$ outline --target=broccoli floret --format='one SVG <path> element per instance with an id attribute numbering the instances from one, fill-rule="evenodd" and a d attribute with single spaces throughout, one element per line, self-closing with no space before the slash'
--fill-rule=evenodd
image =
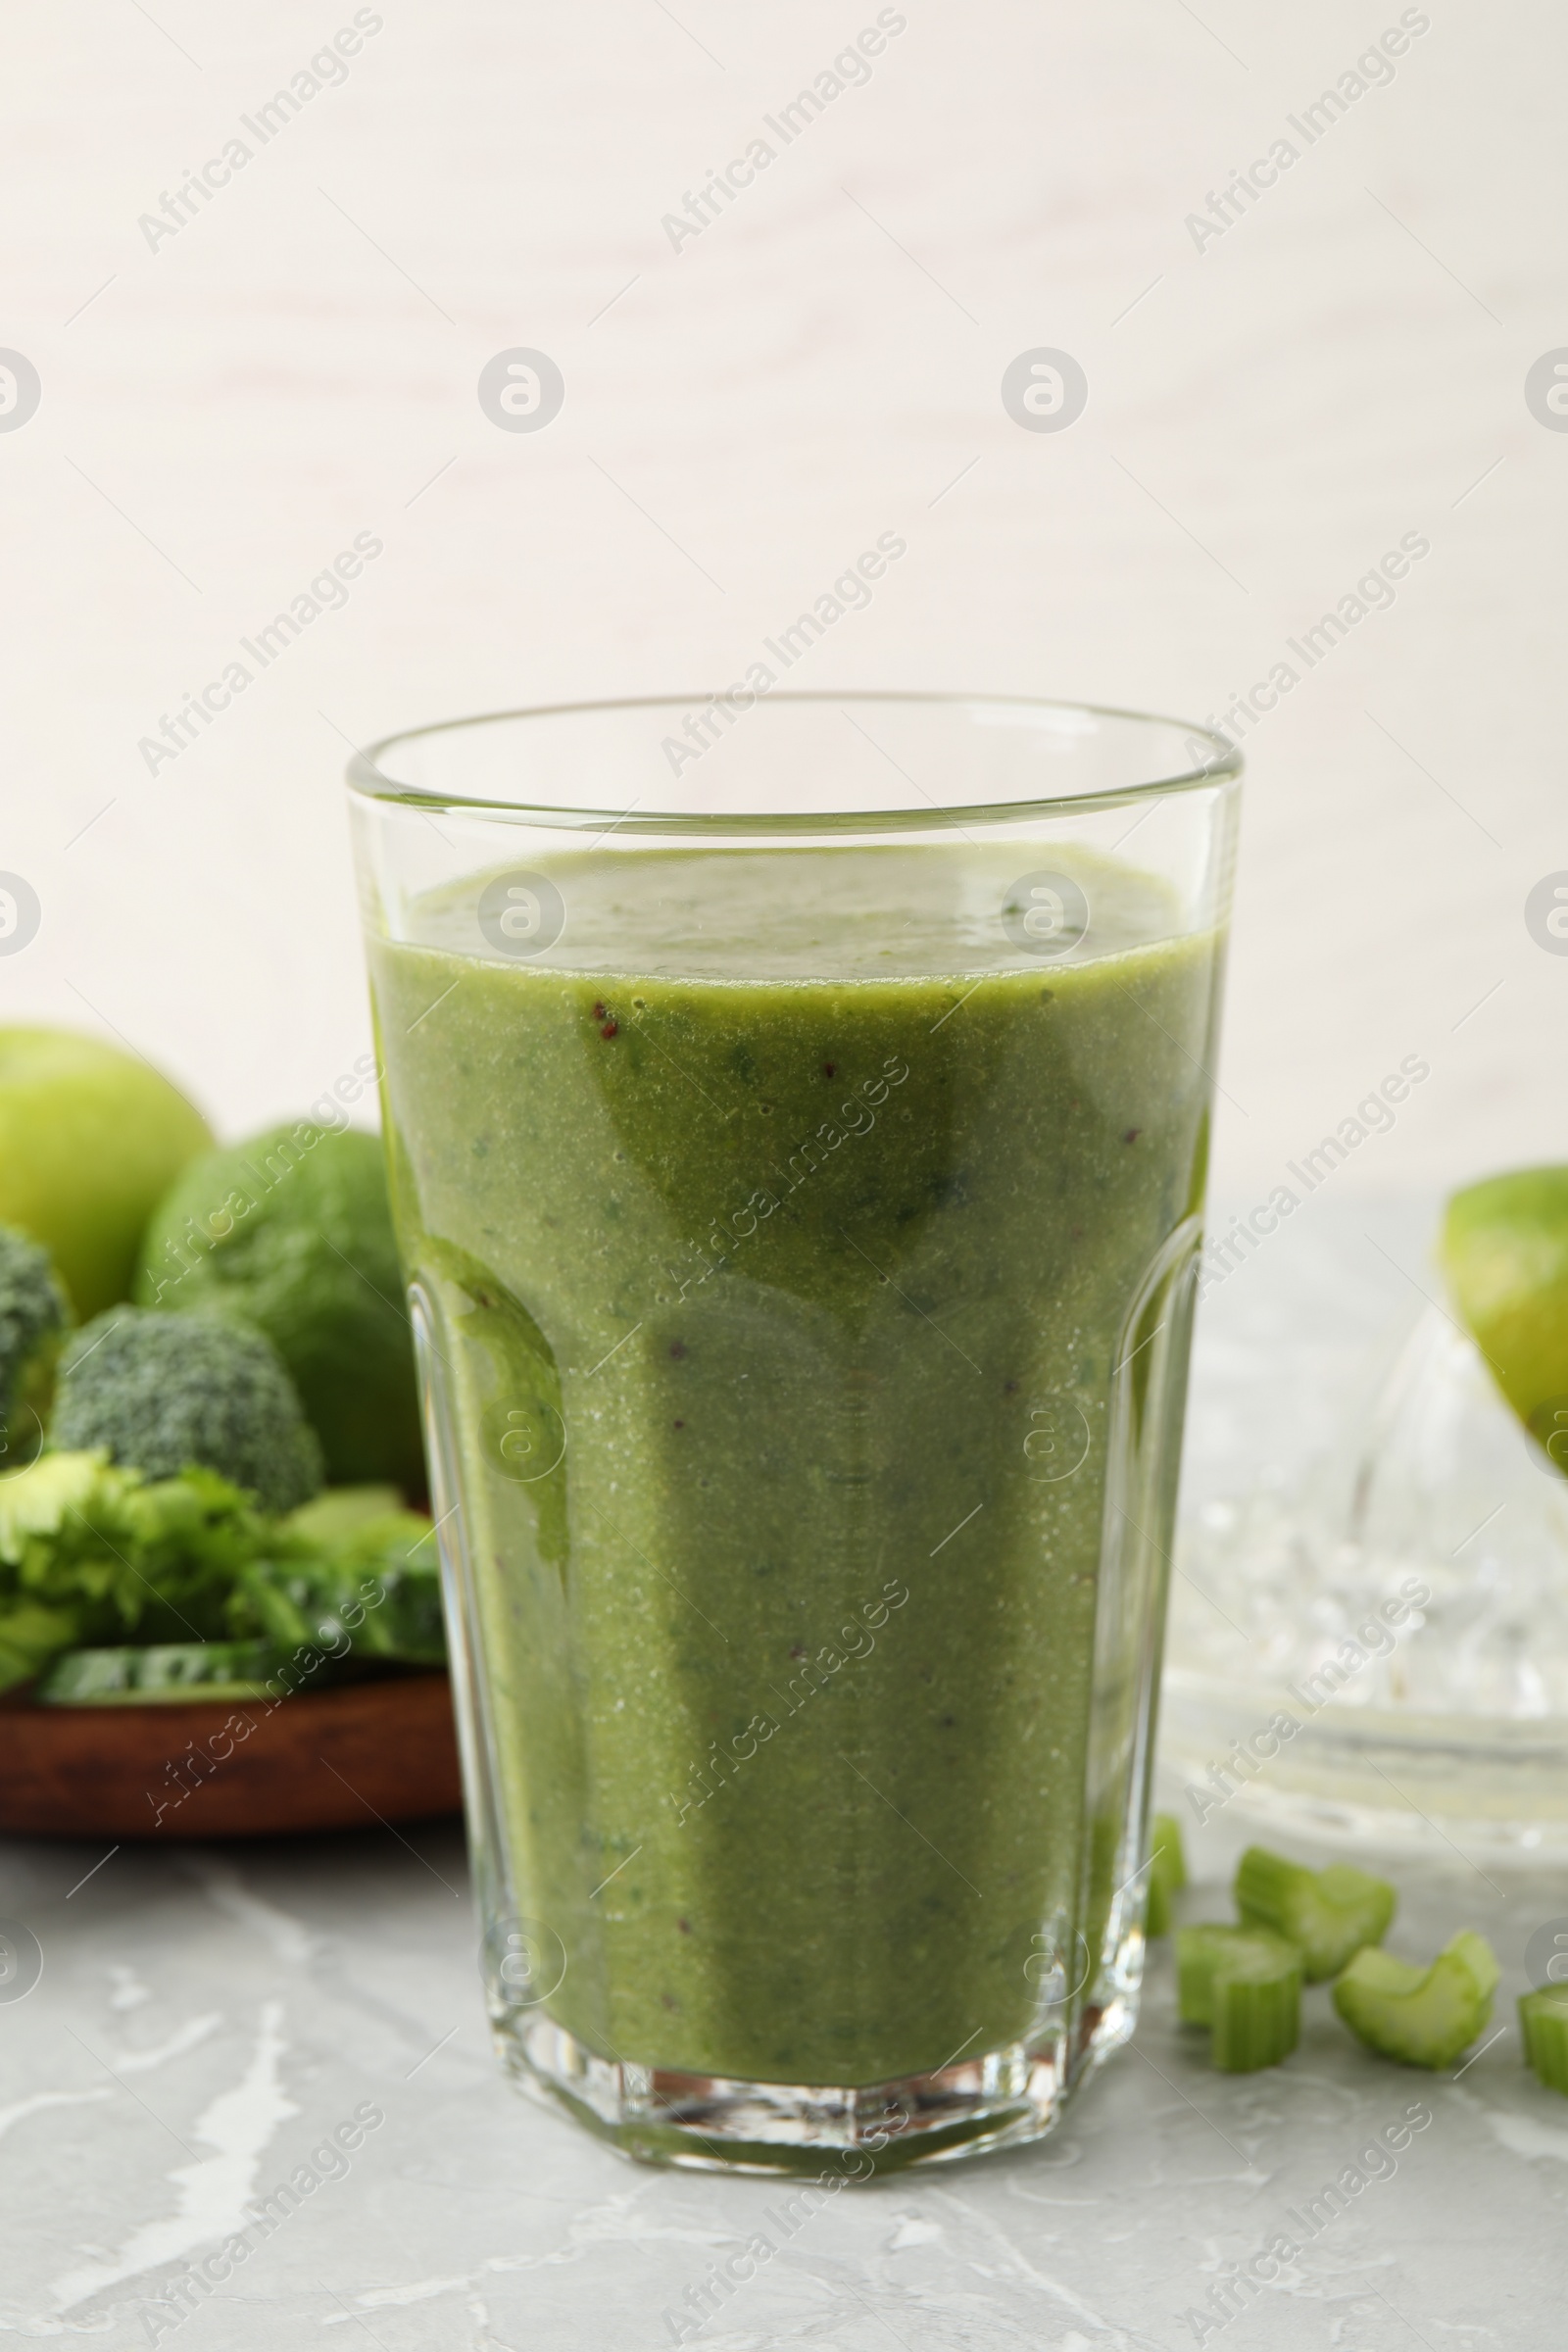
<path id="1" fill-rule="evenodd" d="M 319 1442 L 306 1421 L 295 1387 L 270 1342 L 254 1329 L 194 1314 L 174 1314 L 121 1305 L 107 1310 L 74 1334 L 63 1352 L 51 1442 L 61 1449 L 106 1448 L 113 1461 L 140 1469 L 151 1480 L 170 1478 L 194 1464 L 205 1467 L 252 1494 L 267 1512 L 287 1512 L 318 1491 L 323 1477 Z"/>
<path id="2" fill-rule="evenodd" d="M 36 1416 L 40 1428 L 49 1413 L 62 1339 L 73 1317 L 47 1250 L 13 1228 L 0 1225 L 0 1472 L 18 1469 L 36 1451 L 37 1435 L 28 1416 Z"/>

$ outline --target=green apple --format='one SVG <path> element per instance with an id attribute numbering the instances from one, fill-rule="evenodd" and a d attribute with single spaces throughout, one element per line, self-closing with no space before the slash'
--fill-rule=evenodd
<path id="1" fill-rule="evenodd" d="M 1495 1176 L 1453 1195 L 1447 1205 L 1439 1252 L 1456 1308 L 1487 1359 L 1507 1401 L 1560 1470 L 1568 1471 L 1568 1166 L 1550 1165 Z"/>
<path id="2" fill-rule="evenodd" d="M 214 1142 L 206 1122 L 188 1101 L 149 1063 L 84 1035 L 43 1028 L 0 1028 L 0 1221 L 22 1229 L 49 1250 L 81 1321 L 127 1296 L 138 1243 L 149 1214 L 186 1163 Z"/>

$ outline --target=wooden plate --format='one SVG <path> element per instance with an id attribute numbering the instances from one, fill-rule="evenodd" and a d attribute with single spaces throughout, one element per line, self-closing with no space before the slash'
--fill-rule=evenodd
<path id="1" fill-rule="evenodd" d="M 461 1793 L 450 1690 L 444 1672 L 395 1677 L 262 1702 L 71 1707 L 37 1705 L 27 1696 L 0 1696 L 0 1833 L 134 1839 L 212 1839 L 343 1829 L 448 1814 L 460 1809 Z"/>

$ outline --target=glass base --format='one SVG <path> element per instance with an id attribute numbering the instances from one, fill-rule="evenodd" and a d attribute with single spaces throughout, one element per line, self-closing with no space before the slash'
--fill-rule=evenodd
<path id="1" fill-rule="evenodd" d="M 1137 1997 L 1124 1995 L 1079 2012 L 1072 2028 L 957 2060 L 937 2070 L 866 2086 L 811 2086 L 725 2078 L 603 2061 L 564 2029 L 534 2011 L 498 2014 L 494 2020 L 497 2048 L 508 2074 L 530 2097 L 564 2110 L 631 2160 L 688 2168 L 813 2177 L 832 2186 L 918 2165 L 950 2162 L 1037 2139 L 1054 2130 L 1081 2082 L 1133 2033 Z"/>

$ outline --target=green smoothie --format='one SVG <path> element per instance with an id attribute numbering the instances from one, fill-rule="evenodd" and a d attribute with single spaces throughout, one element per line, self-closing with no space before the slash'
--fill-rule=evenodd
<path id="1" fill-rule="evenodd" d="M 556 943 L 513 960 L 480 933 L 475 881 L 416 903 L 403 940 L 370 946 L 396 1218 L 456 1481 L 488 1735 L 498 1901 L 561 1940 L 565 1971 L 545 2009 L 601 2059 L 787 2084 L 870 2085 L 1029 2038 L 1078 1941 L 1091 2001 L 1138 1899 L 1123 1890 L 1141 1795 L 1140 1695 L 1152 1672 L 1169 1523 L 1221 949 L 1214 933 L 1181 937 L 1162 884 L 1088 853 L 960 845 L 790 851 L 646 849 L 541 859 L 565 912 Z M 1039 956 L 1000 919 L 1019 870 L 1048 863 L 1077 880 L 1091 920 L 1069 955 Z"/>

